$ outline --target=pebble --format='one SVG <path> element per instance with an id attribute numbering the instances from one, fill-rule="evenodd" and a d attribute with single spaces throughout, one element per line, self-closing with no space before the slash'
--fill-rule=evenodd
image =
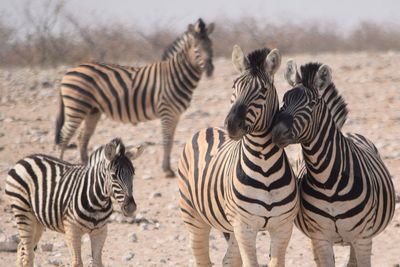
<path id="1" fill-rule="evenodd" d="M 47 261 L 48 264 L 56 266 L 61 266 L 63 265 L 61 260 L 57 259 L 51 259 Z"/>
<path id="2" fill-rule="evenodd" d="M 124 261 L 129 261 L 133 259 L 135 255 L 133 252 L 128 252 L 123 258 Z"/>
<path id="3" fill-rule="evenodd" d="M 128 237 L 131 242 L 135 242 L 136 243 L 138 239 L 136 234 L 134 233 L 133 233 L 128 236 L 130 237 Z"/>
<path id="4" fill-rule="evenodd" d="M 162 196 L 163 195 L 159 192 L 154 192 L 151 194 L 151 198 L 158 198 Z"/>
<path id="5" fill-rule="evenodd" d="M 53 244 L 49 243 L 45 243 L 41 245 L 41 250 L 47 252 L 51 252 L 53 249 Z"/>

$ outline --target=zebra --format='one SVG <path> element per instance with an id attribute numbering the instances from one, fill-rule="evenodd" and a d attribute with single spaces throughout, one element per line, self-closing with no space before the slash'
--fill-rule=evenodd
<path id="1" fill-rule="evenodd" d="M 107 234 L 107 220 L 111 214 L 113 209 L 111 198 L 116 200 L 125 216 L 133 216 L 136 209 L 136 205 L 132 193 L 132 181 L 135 170 L 131 161 L 141 155 L 143 147 L 137 147 L 127 150 L 120 138 L 116 138 L 93 152 L 85 165 L 71 164 L 48 155 L 36 154 L 21 159 L 8 173 L 5 191 L 10 202 L 21 240 L 18 246 L 17 256 L 18 266 L 33 266 L 34 256 L 34 248 L 39 241 L 44 229 L 48 229 L 59 232 L 64 233 L 72 259 L 72 266 L 82 266 L 81 253 L 81 236 L 86 233 L 90 235 L 93 266 L 102 266 L 101 253 Z"/>
<path id="2" fill-rule="evenodd" d="M 346 118 L 347 110 L 345 101 L 338 93 L 333 81 L 330 67 L 319 63 L 309 63 L 302 66 L 298 72 L 295 62 L 291 60 L 287 65 L 285 76 L 292 88 L 283 96 L 283 105 L 278 113 L 272 133 L 274 142 L 282 147 L 295 143 L 301 143 L 303 157 L 305 161 L 306 172 L 299 177 L 300 202 L 300 210 L 295 223 L 302 232 L 311 239 L 313 248 L 314 258 L 318 266 L 335 266 L 335 261 L 333 248 L 334 244 L 350 245 L 350 256 L 347 266 L 371 266 L 371 260 L 372 238 L 384 230 L 393 217 L 395 204 L 395 194 L 391 177 L 379 154 L 377 149 L 371 141 L 359 134 L 352 134 L 344 135 L 341 130 Z M 330 100 L 323 96 L 328 94 L 332 96 Z M 331 106 L 328 102 L 336 104 Z"/>
<path id="3" fill-rule="evenodd" d="M 209 36 L 214 28 L 214 23 L 207 25 L 200 18 L 194 25 L 189 23 L 188 30 L 166 50 L 174 52 L 165 60 L 141 67 L 129 67 L 103 63 L 84 63 L 68 71 L 61 81 L 59 113 L 56 121 L 55 142 L 60 148 L 60 158 L 62 159 L 65 150 L 70 140 L 79 126 L 81 126 L 78 137 L 81 162 L 87 162 L 87 146 L 102 113 L 113 120 L 125 123 L 137 123 L 157 119 L 161 119 L 164 153 L 162 167 L 166 177 L 174 177 L 175 175 L 171 168 L 170 159 L 175 130 L 181 114 L 189 107 L 194 89 L 196 88 L 204 71 L 209 76 L 213 74 L 212 51 L 212 42 Z"/>
<path id="4" fill-rule="evenodd" d="M 235 68 L 242 74 L 234 81 L 231 102 L 232 106 L 225 120 L 226 131 L 220 128 L 206 128 L 195 133 L 185 146 L 179 161 L 178 169 L 181 216 L 190 234 L 190 244 L 197 266 L 211 266 L 209 254 L 209 232 L 212 227 L 224 233 L 228 243 L 228 248 L 223 260 L 223 266 L 257 266 L 256 239 L 258 231 L 267 230 L 271 236 L 270 266 L 285 266 L 285 252 L 292 232 L 293 222 L 298 211 L 299 201 L 296 181 L 285 152 L 274 144 L 271 139 L 271 127 L 274 116 L 279 107 L 277 94 L 273 81 L 273 76 L 280 66 L 281 57 L 278 49 L 270 50 L 266 48 L 254 51 L 246 56 L 238 45 L 234 45 L 232 59 Z"/>

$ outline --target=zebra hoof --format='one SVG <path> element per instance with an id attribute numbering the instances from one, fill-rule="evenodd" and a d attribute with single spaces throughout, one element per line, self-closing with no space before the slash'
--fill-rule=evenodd
<path id="1" fill-rule="evenodd" d="M 170 169 L 168 170 L 164 170 L 165 179 L 166 178 L 173 178 L 175 177 L 175 173 Z"/>

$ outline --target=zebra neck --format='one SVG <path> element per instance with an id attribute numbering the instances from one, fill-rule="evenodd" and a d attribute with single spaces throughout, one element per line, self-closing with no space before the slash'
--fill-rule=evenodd
<path id="1" fill-rule="evenodd" d="M 303 155 L 308 173 L 310 181 L 317 186 L 327 189 L 335 189 L 343 173 L 348 173 L 348 165 L 344 164 L 351 158 L 350 152 L 346 138 L 341 132 L 334 122 L 329 112 L 325 112 L 325 116 L 321 117 L 316 124 L 319 125 L 318 131 L 313 139 L 310 143 L 303 143 L 302 146 Z"/>
<path id="2" fill-rule="evenodd" d="M 262 179 L 266 177 L 270 177 L 274 173 L 273 169 L 276 162 L 287 157 L 282 157 L 285 151 L 276 146 L 272 141 L 272 135 L 270 131 L 267 131 L 261 134 L 248 134 L 242 138 L 241 142 L 240 155 L 241 160 L 240 161 L 241 168 L 248 177 L 259 177 Z M 254 174 L 257 173 L 256 176 Z"/>
<path id="3" fill-rule="evenodd" d="M 89 198 L 98 208 L 104 207 L 108 205 L 110 201 L 110 194 L 107 188 L 108 188 L 106 180 L 107 179 L 106 174 L 106 169 L 104 161 L 100 161 L 95 164 L 90 166 L 87 173 L 88 188 L 88 192 Z"/>
<path id="4" fill-rule="evenodd" d="M 169 69 L 168 73 L 175 76 L 171 78 L 179 79 L 174 82 L 183 84 L 186 89 L 192 90 L 196 88 L 199 81 L 202 75 L 202 70 L 198 63 L 192 61 L 190 57 L 188 47 L 175 55 L 174 57 L 169 60 L 167 65 Z"/>

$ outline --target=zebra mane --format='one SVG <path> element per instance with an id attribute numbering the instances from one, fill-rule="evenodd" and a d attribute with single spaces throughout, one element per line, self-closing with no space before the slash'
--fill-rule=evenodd
<path id="1" fill-rule="evenodd" d="M 115 138 L 108 143 L 108 144 L 98 147 L 90 156 L 88 161 L 90 165 L 97 162 L 101 159 L 103 159 L 103 152 L 106 146 L 106 145 L 111 144 L 116 148 L 119 149 L 116 151 L 116 155 L 118 156 L 125 155 L 125 146 L 122 141 L 121 138 Z"/>
<path id="2" fill-rule="evenodd" d="M 171 58 L 184 49 L 188 41 L 188 38 L 189 32 L 187 31 L 180 36 L 175 39 L 170 45 L 166 47 L 162 55 L 162 60 L 166 60 Z"/>
<path id="3" fill-rule="evenodd" d="M 187 29 L 182 35 L 177 37 L 174 42 L 173 42 L 168 46 L 165 49 L 162 55 L 162 60 L 166 60 L 171 58 L 184 49 L 188 41 L 188 36 L 191 34 L 195 34 L 197 38 L 206 38 L 208 35 L 206 25 L 200 17 L 196 23 L 197 27 L 198 25 L 198 32 L 192 33 L 190 33 Z"/>
<path id="4" fill-rule="evenodd" d="M 341 129 L 346 121 L 348 113 L 347 104 L 339 93 L 335 86 L 333 81 L 324 91 L 322 96 L 338 128 Z M 323 64 L 319 63 L 308 63 L 300 67 L 301 77 L 301 82 L 305 88 L 315 91 L 317 90 L 314 87 L 314 79 L 319 67 Z"/>
<path id="5" fill-rule="evenodd" d="M 260 70 L 264 70 L 265 64 L 264 66 L 266 58 L 270 51 L 271 50 L 267 48 L 263 48 L 263 49 L 256 50 L 248 54 L 247 57 L 249 64 L 247 69 L 254 73 L 255 72 Z"/>

